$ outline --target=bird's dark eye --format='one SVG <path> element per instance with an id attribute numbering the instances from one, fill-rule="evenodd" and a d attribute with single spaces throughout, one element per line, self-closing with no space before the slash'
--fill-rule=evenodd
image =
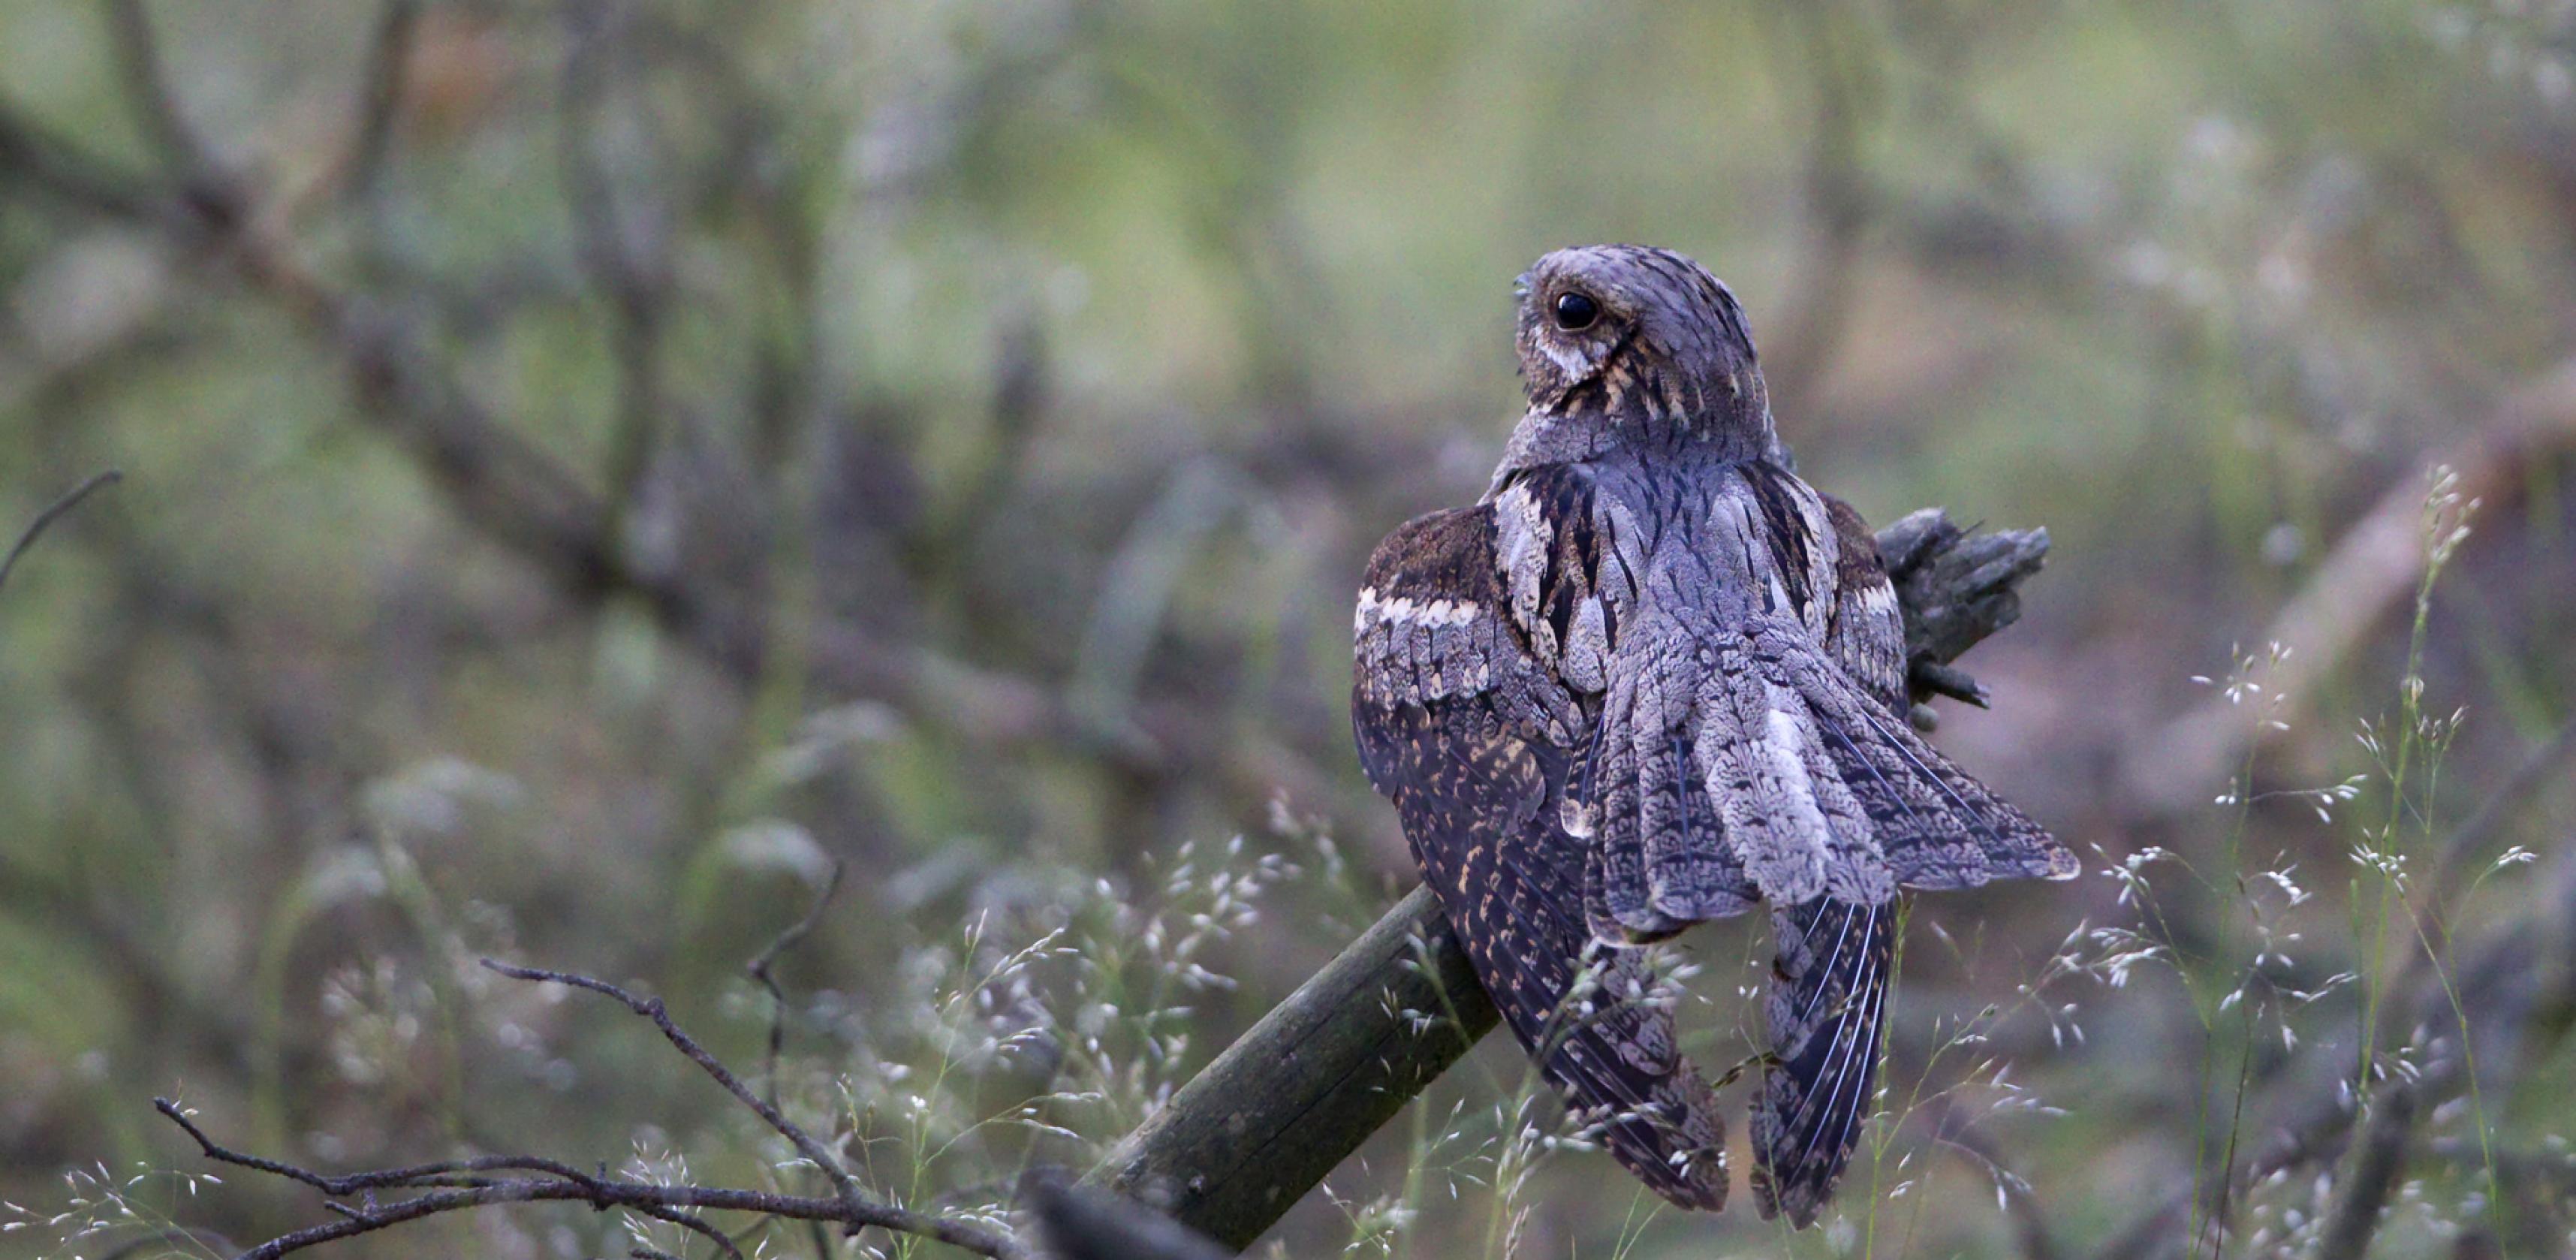
<path id="1" fill-rule="evenodd" d="M 1553 303 L 1553 318 L 1557 327 L 1568 332 L 1581 331 L 1595 323 L 1600 313 L 1598 303 L 1586 294 L 1568 290 L 1558 295 Z"/>

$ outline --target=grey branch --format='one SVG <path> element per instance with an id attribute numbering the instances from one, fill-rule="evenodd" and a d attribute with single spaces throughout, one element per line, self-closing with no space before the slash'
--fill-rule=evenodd
<path id="1" fill-rule="evenodd" d="M 1429 889 L 1416 888 L 1346 950 L 1252 1027 L 1119 1146 L 1088 1180 L 1158 1205 L 1179 1222 L 1238 1250 L 1248 1245 L 1498 1022 Z M 2045 530 L 1970 534 L 1934 508 L 1903 517 L 1878 536 L 1907 617 L 1909 652 L 1920 690 L 1925 667 L 1941 668 L 2019 616 L 2018 584 L 2039 569 L 2049 545 Z"/>

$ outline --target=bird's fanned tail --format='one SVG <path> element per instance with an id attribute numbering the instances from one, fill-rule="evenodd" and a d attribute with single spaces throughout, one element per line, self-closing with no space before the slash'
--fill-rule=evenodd
<path id="1" fill-rule="evenodd" d="M 1895 939 L 1895 903 L 1866 905 L 1822 898 L 1774 911 L 1775 969 L 1765 1004 L 1775 1053 L 1754 1109 L 1752 1136 L 1757 1161 L 1751 1181 L 1761 1216 L 1785 1215 L 1801 1229 L 1813 1222 L 1847 1167 L 1875 1103 L 1875 1086 Z"/>
<path id="2" fill-rule="evenodd" d="M 1958 768 L 1826 657 L 1774 620 L 1754 617 L 1741 629 L 1676 631 L 1633 649 L 1608 697 L 1571 794 L 1596 852 L 1583 889 L 1594 934 L 1613 941 L 1660 939 L 1698 921 L 1731 915 L 1758 903 L 1800 905 L 1822 895 L 1857 904 L 1881 904 L 1896 890 L 1972 887 L 2003 878 L 2072 878 L 2079 865 L 2044 829 Z"/>

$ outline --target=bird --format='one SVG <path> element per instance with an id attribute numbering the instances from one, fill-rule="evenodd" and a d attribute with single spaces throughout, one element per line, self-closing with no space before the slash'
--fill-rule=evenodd
<path id="1" fill-rule="evenodd" d="M 1752 1109 L 1753 1188 L 1761 1217 L 1813 1225 L 1846 1168 L 1872 1110 L 1902 897 L 2014 878 L 2070 879 L 2080 864 L 2047 830 L 1954 765 L 1912 729 L 1902 611 L 1872 534 L 1857 510 L 1800 480 L 1778 435 L 1745 312 L 1731 291 L 1698 261 L 1667 249 L 1605 244 L 1549 252 L 1517 280 L 1516 353 L 1527 405 L 1480 500 L 1406 521 L 1368 559 L 1354 617 L 1353 731 L 1367 778 L 1394 803 L 1416 862 L 1498 1011 L 1590 1136 L 1662 1198 L 1687 1209 L 1721 1211 L 1728 1195 L 1725 1128 L 1713 1087 L 1679 1050 L 1674 987 L 1653 946 L 1697 923 L 1767 909 L 1775 943 L 1764 1008 L 1770 1042 Z"/>

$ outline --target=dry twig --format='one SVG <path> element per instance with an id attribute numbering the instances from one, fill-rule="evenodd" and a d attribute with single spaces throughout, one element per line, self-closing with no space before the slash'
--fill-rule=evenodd
<path id="1" fill-rule="evenodd" d="M 828 1198 L 692 1185 L 661 1185 L 586 1173 L 563 1161 L 526 1155 L 485 1156 L 334 1176 L 221 1146 L 201 1129 L 187 1111 L 169 1099 L 155 1099 L 155 1107 L 192 1137 L 205 1157 L 300 1182 L 333 1199 L 362 1195 L 360 1206 L 325 1202 L 341 1219 L 284 1235 L 241 1253 L 240 1260 L 270 1260 L 313 1246 L 452 1211 L 505 1203 L 557 1201 L 586 1203 L 596 1209 L 620 1208 L 674 1223 L 718 1242 L 720 1251 L 739 1258 L 737 1245 L 696 1213 L 727 1210 L 836 1224 L 851 1232 L 870 1227 L 927 1238 L 999 1260 L 1025 1260 L 1031 1253 L 1016 1237 L 977 1222 L 916 1212 L 877 1201 L 865 1193 L 838 1158 L 816 1138 L 754 1092 L 672 1020 L 660 999 L 639 997 L 613 984 L 578 974 L 484 962 L 485 967 L 511 978 L 571 986 L 613 998 L 653 1023 L 669 1042 L 831 1178 L 837 1193 Z M 409 1198 L 380 1203 L 379 1192 L 418 1191 Z"/>
<path id="2" fill-rule="evenodd" d="M 4 587 L 8 578 L 21 558 L 50 526 L 73 510 L 94 491 L 122 480 L 122 472 L 111 469 L 94 475 L 42 510 L 26 528 L 4 558 L 0 558 L 0 587 Z"/>

